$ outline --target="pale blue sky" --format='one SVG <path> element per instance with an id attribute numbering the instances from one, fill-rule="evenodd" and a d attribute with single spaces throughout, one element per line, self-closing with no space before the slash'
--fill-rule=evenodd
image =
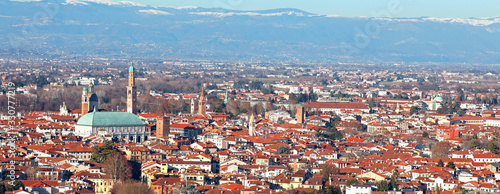
<path id="1" fill-rule="evenodd" d="M 374 17 L 373 12 L 379 12 L 383 10 L 387 10 L 389 2 L 399 2 L 402 9 L 400 13 L 390 15 L 393 17 L 419 17 L 423 16 L 436 17 L 457 17 L 461 18 L 478 17 L 496 17 L 500 16 L 500 0 L 127 0 L 152 5 L 181 6 L 195 6 L 211 8 L 215 7 L 219 7 L 238 10 L 258 10 L 280 8 L 296 8 L 313 13 L 328 15 L 336 15 L 352 17 L 366 16 L 367 17 Z"/>

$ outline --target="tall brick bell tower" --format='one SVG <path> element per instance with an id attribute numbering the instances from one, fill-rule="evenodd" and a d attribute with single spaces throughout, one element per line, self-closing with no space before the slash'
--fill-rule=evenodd
<path id="1" fill-rule="evenodd" d="M 128 81 L 127 92 L 127 112 L 135 114 L 137 113 L 136 104 L 137 95 L 136 91 L 135 80 L 135 72 L 132 61 L 130 64 L 129 71 Z"/>

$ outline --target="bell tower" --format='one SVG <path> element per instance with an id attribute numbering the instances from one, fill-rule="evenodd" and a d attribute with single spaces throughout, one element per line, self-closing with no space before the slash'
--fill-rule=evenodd
<path id="1" fill-rule="evenodd" d="M 128 80 L 127 93 L 127 112 L 135 114 L 137 113 L 136 106 L 136 102 L 137 96 L 135 82 L 135 70 L 132 62 L 130 63 Z"/>
<path id="2" fill-rule="evenodd" d="M 203 87 L 200 95 L 200 98 L 198 104 L 198 114 L 203 115 L 207 114 L 206 113 L 206 101 L 204 92 L 204 88 Z"/>
<path id="3" fill-rule="evenodd" d="M 87 87 L 83 87 L 82 94 L 81 111 L 81 116 L 82 116 L 88 113 L 89 111 L 89 104 L 88 91 Z"/>

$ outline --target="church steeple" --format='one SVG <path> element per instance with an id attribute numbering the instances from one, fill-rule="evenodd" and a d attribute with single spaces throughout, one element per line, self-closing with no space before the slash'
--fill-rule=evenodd
<path id="1" fill-rule="evenodd" d="M 206 113 L 206 101 L 204 92 L 204 88 L 203 87 L 200 95 L 200 98 L 198 104 L 198 114 L 203 115 L 207 114 Z"/>
<path id="2" fill-rule="evenodd" d="M 137 98 L 135 82 L 135 69 L 132 62 L 130 63 L 129 72 L 128 82 L 127 91 L 127 112 L 129 112 L 135 114 L 137 113 L 136 106 L 136 98 Z"/>

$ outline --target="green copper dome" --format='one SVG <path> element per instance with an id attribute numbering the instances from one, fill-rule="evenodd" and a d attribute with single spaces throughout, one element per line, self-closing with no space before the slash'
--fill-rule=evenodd
<path id="1" fill-rule="evenodd" d="M 129 71 L 130 72 L 134 72 L 134 69 L 132 61 L 130 64 Z"/>
<path id="2" fill-rule="evenodd" d="M 93 126 L 144 126 L 144 124 L 140 118 L 136 115 L 128 112 L 93 112 L 86 114 L 79 119 L 76 125 Z"/>
<path id="3" fill-rule="evenodd" d="M 438 96 L 434 98 L 434 101 L 443 101 L 443 98 Z"/>
<path id="4" fill-rule="evenodd" d="M 83 92 L 87 92 L 88 91 L 87 87 L 83 87 Z"/>

